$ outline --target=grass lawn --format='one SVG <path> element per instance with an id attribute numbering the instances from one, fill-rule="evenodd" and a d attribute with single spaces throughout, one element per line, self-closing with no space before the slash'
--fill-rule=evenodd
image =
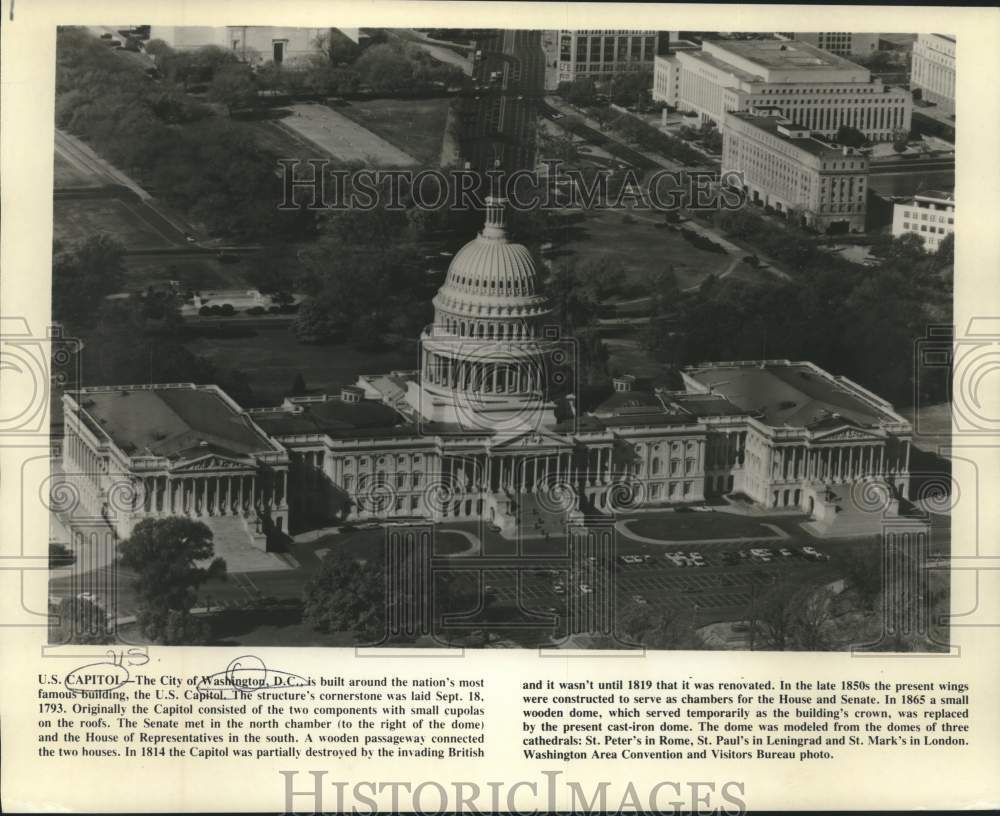
<path id="1" fill-rule="evenodd" d="M 154 227 L 143 219 L 124 202 L 114 198 L 92 198 L 88 199 L 59 199 L 54 201 L 53 218 L 54 239 L 68 243 L 76 243 L 96 234 L 104 233 L 112 236 L 129 248 L 160 248 L 172 245 Z"/>
<path id="2" fill-rule="evenodd" d="M 743 537 L 770 537 L 775 535 L 774 531 L 762 526 L 758 520 L 726 513 L 669 513 L 655 518 L 644 517 L 628 522 L 628 529 L 638 535 L 651 538 L 660 538 L 668 541 L 675 540 L 730 538 Z"/>
<path id="3" fill-rule="evenodd" d="M 646 273 L 670 264 L 674 266 L 679 285 L 682 289 L 698 284 L 710 274 L 722 274 L 733 260 L 728 254 L 709 252 L 694 247 L 678 232 L 654 226 L 649 220 L 640 220 L 654 217 L 637 213 L 634 223 L 625 223 L 624 212 L 615 210 L 591 210 L 586 212 L 584 221 L 554 230 L 550 236 L 555 245 L 555 254 L 576 263 L 594 259 L 608 258 L 624 265 L 626 284 L 630 286 L 641 284 Z"/>
<path id="4" fill-rule="evenodd" d="M 450 102 L 450 98 L 404 100 L 400 99 L 379 99 L 367 101 L 356 101 L 336 110 L 415 158 L 422 164 L 437 166 L 440 160 L 443 140 Z"/>
<path id="5" fill-rule="evenodd" d="M 393 370 L 411 370 L 418 367 L 419 359 L 415 344 L 374 352 L 359 351 L 348 344 L 314 346 L 299 343 L 287 326 L 257 329 L 254 337 L 224 338 L 200 338 L 187 344 L 191 351 L 207 358 L 221 367 L 240 369 L 247 373 L 258 404 L 274 404 L 280 401 L 291 385 L 297 372 L 302 374 L 308 390 L 313 393 L 334 393 L 343 385 L 354 383 L 359 374 L 387 372 Z"/>
<path id="6" fill-rule="evenodd" d="M 82 187 L 99 185 L 107 181 L 101 177 L 87 172 L 74 165 L 56 151 L 54 165 L 54 185 L 56 189 L 72 187 Z"/>
<path id="7" fill-rule="evenodd" d="M 179 280 L 183 288 L 196 290 L 251 288 L 244 275 L 245 264 L 230 264 L 220 263 L 211 257 L 199 258 L 195 257 L 147 256 L 130 255 L 125 258 L 126 286 L 129 291 L 141 291 L 152 285 L 164 284 L 171 280 Z"/>

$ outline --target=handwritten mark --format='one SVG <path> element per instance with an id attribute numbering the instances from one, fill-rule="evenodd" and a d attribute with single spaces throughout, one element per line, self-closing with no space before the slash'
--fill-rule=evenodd
<path id="1" fill-rule="evenodd" d="M 80 694 L 97 691 L 112 691 L 121 687 L 130 681 L 130 674 L 127 668 L 121 664 L 103 661 L 82 666 L 68 673 L 64 679 L 65 688 L 75 694 Z"/>
<path id="2" fill-rule="evenodd" d="M 197 687 L 200 696 L 215 699 L 233 699 L 240 695 L 251 695 L 259 691 L 277 689 L 311 686 L 313 682 L 295 674 L 267 668 L 261 659 L 254 655 L 246 655 L 233 659 L 224 671 L 202 678 Z"/>

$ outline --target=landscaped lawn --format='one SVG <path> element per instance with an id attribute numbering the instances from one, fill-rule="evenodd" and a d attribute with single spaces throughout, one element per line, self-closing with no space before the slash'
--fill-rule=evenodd
<path id="1" fill-rule="evenodd" d="M 54 187 L 57 189 L 71 187 L 81 187 L 101 185 L 106 180 L 94 174 L 89 173 L 79 168 L 56 151 L 54 159 Z"/>
<path id="2" fill-rule="evenodd" d="M 367 101 L 352 101 L 344 107 L 338 107 L 337 111 L 353 120 L 415 158 L 422 164 L 437 166 L 440 160 L 450 98 L 431 99 L 379 99 Z"/>
<path id="3" fill-rule="evenodd" d="M 761 525 L 758 520 L 726 513 L 715 512 L 709 513 L 674 513 L 652 518 L 642 518 L 628 522 L 628 529 L 637 535 L 669 541 L 677 540 L 731 538 L 742 537 L 770 537 L 775 535 L 774 531 Z"/>
<path id="4" fill-rule="evenodd" d="M 662 220 L 662 215 L 636 213 L 634 223 L 625 223 L 623 210 L 594 210 L 586 211 L 585 220 L 569 226 L 563 231 L 556 230 L 551 236 L 558 254 L 569 252 L 563 257 L 577 264 L 593 259 L 606 258 L 621 264 L 626 270 L 625 280 L 630 285 L 641 284 L 645 275 L 651 271 L 665 268 L 668 264 L 674 267 L 679 286 L 683 289 L 698 284 L 711 273 L 720 274 L 728 268 L 733 259 L 728 254 L 710 252 L 694 247 L 679 233 L 663 227 L 654 226 L 651 220 Z"/>
<path id="5" fill-rule="evenodd" d="M 123 201 L 113 198 L 90 198 L 86 199 L 58 199 L 54 201 L 53 216 L 54 238 L 65 243 L 76 243 L 96 234 L 108 234 L 129 248 L 160 248 L 170 246 L 170 242 L 134 211 Z"/>
<path id="6" fill-rule="evenodd" d="M 150 285 L 163 285 L 172 280 L 179 280 L 182 290 L 239 289 L 252 288 L 245 278 L 246 263 L 225 264 L 210 256 L 202 257 L 176 257 L 168 255 L 130 255 L 125 258 L 125 288 L 130 291 L 143 291 Z"/>
<path id="7" fill-rule="evenodd" d="M 302 373 L 309 393 L 338 393 L 341 386 L 354 383 L 359 374 L 384 373 L 393 370 L 412 370 L 419 367 L 419 358 L 415 343 L 376 352 L 362 352 L 348 344 L 326 345 L 309 345 L 299 343 L 287 325 L 257 329 L 255 336 L 234 338 L 200 338 L 187 344 L 191 351 L 212 361 L 221 367 L 240 369 L 246 373 L 258 404 L 277 404 L 288 391 L 297 373 Z"/>

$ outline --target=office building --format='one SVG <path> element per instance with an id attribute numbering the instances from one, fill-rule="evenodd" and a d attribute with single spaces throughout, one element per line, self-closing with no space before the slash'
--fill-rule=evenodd
<path id="1" fill-rule="evenodd" d="M 924 101 L 934 103 L 946 113 L 953 113 L 955 104 L 955 38 L 947 35 L 930 33 L 919 35 L 912 52 L 911 87 L 915 90 L 919 88 Z"/>
<path id="2" fill-rule="evenodd" d="M 946 236 L 954 233 L 955 209 L 954 194 L 946 192 L 929 190 L 916 194 L 909 201 L 895 202 L 893 209 L 892 236 L 898 237 L 905 234 L 917 234 L 923 239 L 928 252 L 935 252 Z"/>
<path id="3" fill-rule="evenodd" d="M 680 72 L 678 105 L 720 125 L 726 111 L 743 111 L 762 106 L 777 108 L 783 115 L 824 138 L 833 138 L 841 126 L 851 126 L 873 141 L 889 141 L 901 132 L 910 132 L 912 101 L 909 91 L 886 86 L 863 67 L 811 45 L 797 41 L 763 40 L 704 41 L 701 51 L 678 51 L 675 56 Z"/>
<path id="4" fill-rule="evenodd" d="M 549 59 L 558 62 L 558 71 L 553 74 L 556 84 L 582 78 L 605 80 L 627 73 L 653 70 L 653 64 L 657 51 L 658 32 L 653 30 L 560 30 L 547 38 L 550 43 Z"/>
<path id="5" fill-rule="evenodd" d="M 782 32 L 777 35 L 785 39 L 804 42 L 839 56 L 848 57 L 857 57 L 870 56 L 878 50 L 880 34 L 865 32 Z"/>
<path id="6" fill-rule="evenodd" d="M 819 231 L 864 232 L 869 168 L 869 159 L 855 148 L 833 145 L 817 138 L 807 129 L 787 119 L 776 108 L 756 108 L 749 112 L 727 112 L 722 128 L 723 146 L 722 172 L 739 172 L 751 203 L 771 208 Z"/>

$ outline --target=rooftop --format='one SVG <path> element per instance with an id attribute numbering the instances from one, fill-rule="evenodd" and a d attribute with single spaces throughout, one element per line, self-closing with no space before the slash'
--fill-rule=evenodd
<path id="1" fill-rule="evenodd" d="M 864 427 L 876 426 L 883 422 L 901 421 L 887 406 L 884 410 L 859 387 L 837 378 L 808 363 L 800 362 L 770 361 L 765 363 L 755 362 L 725 363 L 691 367 L 684 370 L 689 378 L 723 396 L 748 413 L 758 414 L 765 423 L 774 427 L 788 426 L 818 429 L 828 424 L 852 423 Z"/>
<path id="2" fill-rule="evenodd" d="M 713 42 L 717 47 L 750 61 L 765 69 L 802 70 L 825 71 L 832 69 L 857 70 L 861 67 L 846 59 L 812 45 L 798 40 L 785 41 L 775 40 L 726 40 Z"/>
<path id="3" fill-rule="evenodd" d="M 326 434 L 332 437 L 357 436 L 387 436 L 416 433 L 414 429 L 397 411 L 377 400 L 364 400 L 354 403 L 346 402 L 336 397 L 328 397 L 324 399 L 297 402 L 294 409 L 254 412 L 254 420 L 269 433 L 275 436 Z"/>
<path id="4" fill-rule="evenodd" d="M 842 153 L 841 148 L 834 146 L 811 135 L 792 137 L 781 131 L 786 130 L 805 132 L 805 128 L 783 117 L 773 116 L 759 116 L 751 112 L 741 111 L 730 111 L 725 115 L 739 119 L 796 147 L 813 155 L 822 157 Z"/>
<path id="5" fill-rule="evenodd" d="M 114 387 L 84 390 L 74 395 L 86 417 L 103 430 L 120 449 L 130 456 L 159 456 L 174 460 L 196 459 L 211 452 L 226 456 L 242 456 L 281 449 L 258 429 L 251 420 L 215 387 L 186 385 L 145 387 Z"/>

